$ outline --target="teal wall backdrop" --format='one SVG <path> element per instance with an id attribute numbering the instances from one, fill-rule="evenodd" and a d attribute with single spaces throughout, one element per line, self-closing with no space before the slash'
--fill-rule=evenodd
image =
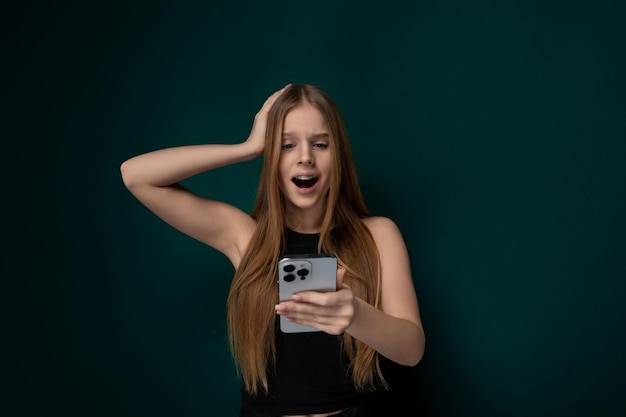
<path id="1" fill-rule="evenodd" d="M 223 255 L 171 229 L 146 210 L 123 188 L 118 165 L 131 156 L 162 147 L 210 142 L 234 143 L 245 139 L 264 97 L 289 82 L 317 84 L 328 91 L 344 111 L 366 200 L 373 212 L 393 218 L 401 227 L 409 249 L 427 337 L 426 353 L 407 386 L 419 416 L 626 416 L 626 302 L 626 8 L 621 1 L 322 1 L 308 2 L 190 1 L 132 2 L 16 2 L 2 11 L 2 140 L 4 250 L 2 263 L 5 315 L 2 416 L 237 416 L 239 384 L 226 346 L 225 301 L 233 269 Z M 260 160 L 196 177 L 187 184 L 199 193 L 228 201 L 248 211 L 253 203 Z"/>

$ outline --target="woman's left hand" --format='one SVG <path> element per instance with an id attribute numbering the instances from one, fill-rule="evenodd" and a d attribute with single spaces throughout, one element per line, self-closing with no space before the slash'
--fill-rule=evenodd
<path id="1" fill-rule="evenodd" d="M 299 324 L 307 325 L 333 335 L 340 335 L 350 326 L 356 313 L 357 307 L 357 301 L 351 289 L 342 282 L 345 271 L 342 267 L 337 270 L 337 292 L 327 292 L 305 291 L 294 294 L 291 300 L 284 301 L 276 305 L 275 310 L 278 315 L 286 316 L 286 320 Z"/>

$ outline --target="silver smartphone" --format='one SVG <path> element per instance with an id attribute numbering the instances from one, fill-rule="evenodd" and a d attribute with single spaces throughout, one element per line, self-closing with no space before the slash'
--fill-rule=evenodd
<path id="1" fill-rule="evenodd" d="M 279 301 L 289 300 L 294 293 L 311 290 L 322 292 L 336 291 L 336 284 L 337 262 L 336 256 L 331 254 L 307 254 L 303 255 L 294 255 L 282 257 L 279 261 L 278 268 Z M 280 327 L 282 332 L 286 333 L 315 332 L 320 330 L 313 327 L 299 324 L 287 321 L 284 316 L 280 316 Z"/>

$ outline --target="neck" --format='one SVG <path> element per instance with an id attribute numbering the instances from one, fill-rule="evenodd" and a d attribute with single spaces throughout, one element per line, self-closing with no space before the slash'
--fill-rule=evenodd
<path id="1" fill-rule="evenodd" d="M 307 212 L 292 212 L 287 214 L 286 222 L 286 226 L 290 229 L 297 232 L 309 234 L 314 233 L 320 233 L 322 224 L 322 216 L 306 211 Z"/>
<path id="2" fill-rule="evenodd" d="M 299 233 L 305 234 L 309 234 L 320 233 L 321 229 L 321 224 L 317 223 L 313 224 L 299 222 L 287 221 L 287 227 L 292 230 Z"/>

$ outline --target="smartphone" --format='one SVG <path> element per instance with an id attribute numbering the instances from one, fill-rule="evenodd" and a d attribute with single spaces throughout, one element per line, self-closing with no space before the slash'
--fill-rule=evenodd
<path id="1" fill-rule="evenodd" d="M 335 255 L 329 254 L 306 254 L 302 255 L 294 255 L 282 257 L 279 261 L 278 268 L 279 301 L 289 300 L 294 293 L 310 290 L 322 292 L 336 291 L 337 260 Z M 284 316 L 280 316 L 280 329 L 285 333 L 316 332 L 320 330 L 313 327 L 299 324 L 287 321 Z"/>

